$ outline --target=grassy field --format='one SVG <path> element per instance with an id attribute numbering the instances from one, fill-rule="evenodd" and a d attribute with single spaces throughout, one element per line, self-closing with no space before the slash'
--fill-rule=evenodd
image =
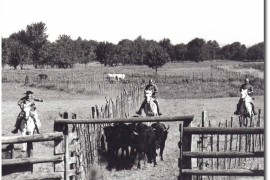
<path id="1" fill-rule="evenodd" d="M 87 118 L 90 114 L 91 107 L 95 105 L 101 106 L 105 104 L 105 99 L 104 95 L 72 93 L 35 87 L 30 87 L 22 86 L 22 83 L 2 83 L 2 136 L 11 136 L 11 131 L 15 122 L 16 117 L 19 112 L 19 108 L 16 103 L 26 90 L 33 90 L 35 97 L 46 100 L 42 103 L 37 102 L 37 106 L 42 125 L 42 133 L 52 132 L 54 119 L 58 118 L 58 113 L 66 111 L 76 113 L 79 118 Z M 211 89 L 212 83 L 207 81 L 203 83 L 199 81 L 198 83 L 189 83 L 194 86 L 189 88 L 187 84 L 159 83 L 160 94 L 159 99 L 162 112 L 164 116 L 194 115 L 194 120 L 191 125 L 194 127 L 201 123 L 202 111 L 208 111 L 208 120 L 213 126 L 217 126 L 220 121 L 224 127 L 226 121 L 233 117 L 235 127 L 238 123 L 237 116 L 233 115 L 237 103 L 239 98 L 225 94 L 215 97 L 223 97 L 221 98 L 213 98 L 218 92 L 214 89 L 205 95 L 212 98 L 201 97 L 207 91 L 203 88 Z M 179 136 L 178 123 L 167 123 L 171 125 L 164 153 L 164 161 L 162 162 L 157 158 L 158 167 L 155 167 L 145 164 L 141 170 L 134 167 L 130 170 L 126 170 L 116 171 L 117 170 L 107 171 L 104 165 L 96 168 L 101 179 L 116 179 L 120 180 L 147 179 L 176 179 L 179 173 L 177 165 L 177 159 L 179 155 L 179 150 L 177 144 L 179 140 Z M 30 74 L 35 73 L 37 74 L 42 72 L 49 74 L 51 73 L 64 74 L 76 73 L 87 73 L 92 74 L 95 68 L 95 76 L 101 80 L 104 73 L 114 72 L 121 73 L 126 73 L 128 77 L 132 77 L 132 73 L 147 77 L 155 72 L 144 66 L 123 66 L 126 68 L 120 67 L 104 67 L 96 64 L 90 65 L 85 69 L 85 67 L 78 67 L 78 69 L 68 70 L 26 70 Z M 208 72 L 212 62 L 205 62 L 201 63 L 168 64 L 160 69 L 159 73 L 163 73 L 169 76 L 175 74 L 179 75 L 188 74 L 193 75 L 193 72 L 200 74 Z M 34 156 L 47 155 L 52 155 L 53 151 L 52 143 L 45 142 L 34 144 Z M 52 164 L 47 164 L 34 165 L 34 172 L 47 173 L 53 170 Z M 262 120 L 264 120 L 264 96 L 258 94 L 255 98 L 256 108 L 262 109 Z M 15 179 L 16 173 L 12 176 L 3 177 L 3 179 Z M 239 79 L 239 83 L 235 83 L 235 88 L 238 89 L 241 83 Z M 228 65 L 235 65 L 237 62 L 228 62 Z M 10 70 L 6 70 L 2 73 L 14 73 Z M 255 164 L 249 164 L 249 168 L 254 168 Z M 196 93 L 189 91 L 194 88 L 196 89 Z M 224 88 L 221 82 L 219 86 Z M 15 147 L 20 148 L 21 144 Z M 196 147 L 195 142 L 192 146 Z M 136 110 L 134 108 L 134 115 Z"/>
<path id="2" fill-rule="evenodd" d="M 73 69 L 65 69 L 61 70 L 53 69 L 43 69 L 37 70 L 33 69 L 21 71 L 4 70 L 2 80 L 4 82 L 18 82 L 23 83 L 26 75 L 30 76 L 33 80 L 37 79 L 38 75 L 44 73 L 48 75 L 51 80 L 44 83 L 41 83 L 37 81 L 30 86 L 33 87 L 39 87 L 50 90 L 58 90 L 73 93 L 83 93 L 89 95 L 114 95 L 104 91 L 103 93 L 99 93 L 99 86 L 108 85 L 105 89 L 114 88 L 119 92 L 123 87 L 117 88 L 117 86 L 109 84 L 106 80 L 106 75 L 109 73 L 122 73 L 126 75 L 126 81 L 130 83 L 136 83 L 140 82 L 144 79 L 146 82 L 151 78 L 155 80 L 160 90 L 160 97 L 165 99 L 186 98 L 206 98 L 229 97 L 239 97 L 239 86 L 243 83 L 246 73 L 248 73 L 250 77 L 250 81 L 254 88 L 255 95 L 264 95 L 264 73 L 261 71 L 250 67 L 248 72 L 246 68 L 241 69 L 240 67 L 251 66 L 252 64 L 240 62 L 228 61 L 208 61 L 198 63 L 191 62 L 179 63 L 169 63 L 160 68 L 157 74 L 146 66 L 129 66 L 105 67 L 97 63 L 90 63 L 87 67 L 77 65 L 77 67 Z M 242 74 L 241 78 L 210 68 L 215 65 L 224 67 L 224 69 Z"/>

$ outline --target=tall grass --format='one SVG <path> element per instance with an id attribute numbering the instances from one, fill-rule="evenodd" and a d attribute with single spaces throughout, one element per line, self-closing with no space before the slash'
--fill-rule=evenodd
<path id="1" fill-rule="evenodd" d="M 266 70 L 265 69 L 265 64 L 263 63 L 249 63 L 245 64 L 241 64 L 236 67 L 239 69 L 247 68 L 247 69 L 251 68 L 256 69 L 262 71 Z"/>

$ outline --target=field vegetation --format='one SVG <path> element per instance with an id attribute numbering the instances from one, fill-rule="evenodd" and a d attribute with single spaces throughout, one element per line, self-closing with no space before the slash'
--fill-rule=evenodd
<path id="1" fill-rule="evenodd" d="M 154 79 L 159 88 L 160 94 L 160 98 L 164 98 L 168 99 L 175 98 L 205 98 L 228 97 L 235 97 L 239 96 L 239 88 L 246 77 L 250 78 L 250 82 L 254 87 L 255 91 L 255 95 L 260 95 L 264 94 L 264 80 L 256 75 L 251 73 L 241 72 L 241 67 L 246 70 L 246 67 L 254 67 L 254 64 L 234 62 L 235 61 L 228 61 L 221 66 L 221 61 L 210 61 L 197 63 L 192 62 L 180 63 L 169 63 L 163 66 L 158 73 L 144 65 L 139 66 L 129 65 L 113 67 L 105 67 L 98 63 L 91 63 L 86 67 L 77 65 L 79 67 L 72 69 L 66 69 L 59 71 L 56 69 L 41 69 L 39 70 L 33 69 L 18 71 L 8 70 L 4 70 L 2 74 L 2 82 L 16 82 L 25 83 L 25 77 L 29 76 L 32 82 L 26 85 L 30 87 L 38 87 L 46 89 L 56 90 L 74 93 L 80 93 L 87 94 L 112 96 L 120 92 L 123 88 L 128 89 L 132 86 L 138 85 L 142 82 L 146 83 L 150 79 Z M 107 73 L 122 73 L 126 75 L 124 82 L 110 84 L 106 79 Z M 48 75 L 48 80 L 44 81 L 40 81 L 38 75 L 44 73 Z M 212 66 L 227 67 L 227 71 L 222 71 L 218 69 L 212 68 Z M 256 64 L 257 66 L 263 67 L 263 63 Z M 235 67 L 237 67 L 235 74 Z"/>

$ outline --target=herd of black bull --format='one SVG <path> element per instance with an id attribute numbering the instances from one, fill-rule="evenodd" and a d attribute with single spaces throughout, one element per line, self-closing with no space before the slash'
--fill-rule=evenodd
<path id="1" fill-rule="evenodd" d="M 134 158 L 138 157 L 138 168 L 141 168 L 140 162 L 146 154 L 148 163 L 154 163 L 154 166 L 157 165 L 156 158 L 157 154 L 155 150 L 160 149 L 160 157 L 163 162 L 163 153 L 165 146 L 165 140 L 166 142 L 169 126 L 167 128 L 164 124 L 159 122 L 157 123 L 153 123 L 150 127 L 143 123 L 132 123 L 128 124 L 122 123 L 115 123 L 113 126 L 111 125 L 103 128 L 106 141 L 107 145 L 107 156 L 108 164 L 107 168 L 111 169 L 115 163 L 119 160 L 118 152 L 121 148 L 121 157 L 127 157 Z"/>

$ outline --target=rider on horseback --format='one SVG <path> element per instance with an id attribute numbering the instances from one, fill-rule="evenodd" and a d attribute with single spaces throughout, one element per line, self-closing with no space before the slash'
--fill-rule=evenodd
<path id="1" fill-rule="evenodd" d="M 248 91 L 248 95 L 251 96 L 253 92 L 253 86 L 249 83 L 249 79 L 247 78 L 245 79 L 245 83 L 241 85 L 240 90 L 241 93 L 242 89 L 247 89 Z M 242 101 L 241 97 L 237 105 L 237 111 L 233 113 L 236 115 L 239 115 L 240 113 L 241 102 L 242 103 L 243 103 L 243 99 Z M 253 101 L 251 99 L 251 102 L 250 102 L 252 106 L 252 110 L 254 115 L 258 115 L 257 114 L 255 111 L 255 106 Z"/>
<path id="2" fill-rule="evenodd" d="M 30 106 L 31 107 L 30 111 L 30 115 L 34 120 L 37 132 L 38 133 L 40 133 L 39 128 L 41 124 L 39 119 L 38 116 L 35 105 L 34 101 L 43 102 L 43 100 L 41 99 L 37 99 L 32 97 L 33 92 L 31 91 L 27 91 L 25 94 L 27 95 L 25 96 L 18 101 L 18 105 L 19 105 L 22 111 L 19 114 L 16 121 L 15 128 L 15 129 L 10 132 L 15 133 L 13 134 L 17 133 L 20 127 L 21 123 L 22 120 L 25 115 L 24 114 L 23 108 L 26 106 Z"/>
<path id="3" fill-rule="evenodd" d="M 157 87 L 154 83 L 152 79 L 151 80 L 150 78 L 149 83 L 145 88 L 145 90 L 151 90 L 152 92 L 152 96 L 154 99 L 154 103 L 155 103 L 157 107 L 158 115 L 162 115 L 162 113 L 161 113 L 159 108 L 159 104 L 156 98 L 157 98 L 158 89 Z M 140 109 L 135 113 L 137 114 L 141 114 L 141 112 L 147 102 L 145 101 L 147 100 L 144 100 L 141 106 L 140 105 Z"/>

